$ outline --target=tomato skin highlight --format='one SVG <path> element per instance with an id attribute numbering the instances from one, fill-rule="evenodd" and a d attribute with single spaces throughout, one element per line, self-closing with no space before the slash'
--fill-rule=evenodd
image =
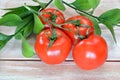
<path id="1" fill-rule="evenodd" d="M 76 45 L 75 46 L 72 53 L 73 57 L 74 60 L 76 64 L 77 64 L 79 68 L 86 70 L 90 70 L 95 69 L 101 66 L 101 65 L 105 63 L 108 53 L 108 47 L 106 41 L 100 36 L 95 35 L 91 35 L 90 37 L 81 41 Z"/>
<path id="2" fill-rule="evenodd" d="M 47 8 L 41 11 L 42 13 L 39 17 L 43 24 L 48 25 L 48 22 L 45 21 L 41 16 L 42 16 L 47 19 L 50 19 L 48 20 L 52 22 L 51 16 L 53 15 L 56 16 L 55 23 L 58 24 L 62 24 L 66 21 L 65 20 L 63 13 L 56 9 L 52 8 Z M 50 14 L 49 15 L 49 13 L 50 13 Z M 46 27 L 45 26 L 45 28 L 46 28 Z"/>
<path id="3" fill-rule="evenodd" d="M 78 33 L 83 36 L 86 36 L 86 31 L 87 33 L 88 28 L 81 26 L 76 26 L 76 25 L 72 23 L 68 23 L 66 24 L 62 27 L 70 29 L 70 31 L 66 30 L 65 31 L 66 34 L 70 37 L 73 42 L 73 44 L 75 44 L 80 41 L 80 37 L 79 39 L 78 36 L 74 33 Z M 82 24 L 86 25 L 90 27 L 88 33 L 89 31 L 89 35 L 88 36 L 94 33 L 94 27 L 92 21 L 87 18 L 87 17 L 79 15 L 75 16 L 74 16 L 67 19 L 66 22 L 73 20 L 80 20 L 80 24 Z M 79 28 L 79 32 L 78 30 Z"/>
<path id="4" fill-rule="evenodd" d="M 48 64 L 58 64 L 63 62 L 67 57 L 68 56 L 72 46 L 71 40 L 65 33 L 58 29 L 56 29 L 57 36 L 58 36 L 57 38 L 51 47 L 49 49 L 48 47 L 50 40 L 49 41 L 48 36 L 51 36 L 52 35 L 50 29 L 46 29 L 44 30 L 38 35 L 36 39 L 35 46 L 34 45 L 36 53 L 40 59 L 44 62 Z"/>

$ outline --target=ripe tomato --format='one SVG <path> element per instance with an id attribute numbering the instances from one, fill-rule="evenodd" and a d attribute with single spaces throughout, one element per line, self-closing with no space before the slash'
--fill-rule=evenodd
<path id="1" fill-rule="evenodd" d="M 108 53 L 108 49 L 106 41 L 100 36 L 95 35 L 91 35 L 90 37 L 79 42 L 74 48 L 72 53 L 75 63 L 81 68 L 85 70 L 89 70 L 94 69 L 102 65 L 106 60 Z"/>
<path id="2" fill-rule="evenodd" d="M 61 24 L 65 22 L 65 19 L 63 13 L 56 9 L 52 8 L 47 8 L 41 11 L 42 13 L 39 17 L 43 23 L 43 24 L 48 25 L 48 21 L 47 23 L 41 16 L 43 16 L 45 18 L 49 19 L 51 21 L 56 23 L 57 24 Z"/>
<path id="3" fill-rule="evenodd" d="M 75 21 L 71 23 L 67 23 L 62 27 L 67 28 L 71 29 L 68 31 L 69 30 L 65 30 L 65 33 L 69 35 L 68 36 L 72 39 L 73 43 L 74 44 L 75 44 L 80 40 L 79 36 L 86 36 L 88 31 L 89 35 L 93 33 L 94 31 L 94 29 L 92 21 L 88 19 L 88 18 L 84 16 L 78 15 L 79 16 L 74 16 L 67 19 L 66 22 L 73 21 Z"/>
<path id="4" fill-rule="evenodd" d="M 62 31 L 58 29 L 56 29 L 57 38 L 50 48 L 48 48 L 48 46 L 50 42 L 49 36 L 50 37 L 52 35 L 50 29 L 46 29 L 44 30 L 37 36 L 35 44 L 35 50 L 39 58 L 44 62 L 48 64 L 58 64 L 64 61 L 67 57 L 71 49 L 72 43 L 71 44 L 71 39 Z"/>

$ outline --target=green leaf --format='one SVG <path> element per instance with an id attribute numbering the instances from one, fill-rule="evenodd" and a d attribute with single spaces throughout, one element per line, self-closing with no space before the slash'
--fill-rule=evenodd
<path id="1" fill-rule="evenodd" d="M 25 10 L 29 11 L 23 6 L 19 7 L 11 8 L 2 9 L 5 10 L 9 10 L 22 11 L 27 11 Z M 28 4 L 29 7 L 35 10 L 38 10 L 42 7 L 38 6 L 29 6 Z"/>
<path id="2" fill-rule="evenodd" d="M 66 8 L 65 7 L 62 1 L 64 0 L 54 0 L 54 5 L 59 9 L 63 11 L 65 11 Z"/>
<path id="3" fill-rule="evenodd" d="M 120 21 L 120 9 L 113 9 L 109 10 L 105 12 L 99 16 L 99 21 L 105 25 L 106 25 L 106 26 L 110 31 L 112 35 L 115 42 L 117 42 L 116 39 L 114 31 L 113 26 L 118 24 Z"/>
<path id="4" fill-rule="evenodd" d="M 14 10 L 9 12 L 8 12 L 2 16 L 4 16 L 10 14 L 15 14 L 22 18 L 22 19 L 26 17 L 27 16 L 31 15 L 32 13 L 28 11 L 23 11 L 25 12 L 19 11 Z"/>
<path id="5" fill-rule="evenodd" d="M 34 15 L 34 27 L 33 32 L 36 34 L 40 33 L 44 28 L 44 26 L 40 19 L 39 18 L 35 13 Z"/>
<path id="6" fill-rule="evenodd" d="M 100 0 L 88 0 L 89 4 L 90 4 L 91 8 L 95 9 L 99 4 L 100 2 Z"/>
<path id="7" fill-rule="evenodd" d="M 41 2 L 39 3 L 42 8 L 45 8 L 47 4 L 48 3 L 43 3 Z"/>
<path id="8" fill-rule="evenodd" d="M 15 33 L 16 32 L 17 32 L 22 28 L 24 28 L 23 30 L 18 33 L 21 33 L 16 35 L 15 34 L 15 39 L 21 39 L 21 35 L 20 34 L 23 34 L 25 38 L 28 36 L 25 37 L 25 35 L 28 35 L 30 33 L 26 34 L 26 32 L 24 35 L 24 31 L 26 28 L 27 27 L 31 27 L 32 23 L 31 25 L 30 23 L 33 17 L 33 15 L 31 15 L 23 19 L 23 21 L 19 24 L 17 25 Z M 31 26 L 29 26 L 29 25 L 30 25 Z"/>
<path id="9" fill-rule="evenodd" d="M 26 26 L 23 31 L 23 33 L 22 33 L 25 38 L 26 38 L 32 33 L 34 25 L 33 21 L 32 21 L 27 25 Z"/>
<path id="10" fill-rule="evenodd" d="M 101 35 L 102 31 L 101 33 L 101 29 L 96 19 L 92 18 L 91 19 L 94 25 L 94 30 L 95 28 L 94 32 L 95 34 L 100 35 Z"/>
<path id="11" fill-rule="evenodd" d="M 114 26 L 120 27 L 120 24 L 118 24 Z"/>
<path id="12" fill-rule="evenodd" d="M 7 15 L 6 15 L 0 19 L 0 25 L 9 26 L 15 26 L 19 23 L 23 21 L 22 20 L 18 15 L 14 14 L 9 14 Z"/>
<path id="13" fill-rule="evenodd" d="M 8 14 L 15 14 L 21 17 L 22 18 L 26 16 L 28 14 L 30 14 L 27 9 L 26 9 L 22 6 L 23 7 L 12 8 L 8 8 L 3 10 L 11 10 L 2 16 L 4 16 Z"/>
<path id="14" fill-rule="evenodd" d="M 4 16 L 8 14 L 15 14 L 21 17 L 22 18 L 23 18 L 33 13 L 29 11 L 23 6 L 15 8 L 8 8 L 3 10 L 11 10 L 2 16 Z M 39 6 L 28 6 L 31 8 L 37 11 L 42 7 Z"/>
<path id="15" fill-rule="evenodd" d="M 99 18 L 104 20 L 105 21 L 109 22 L 110 24 L 115 25 L 119 23 L 120 21 L 120 9 L 113 9 L 109 10 L 100 15 Z"/>
<path id="16" fill-rule="evenodd" d="M 47 4 L 47 3 L 40 2 L 39 0 L 31 0 L 35 2 L 36 2 L 43 8 L 45 8 Z"/>
<path id="17" fill-rule="evenodd" d="M 99 25 L 97 20 L 94 18 L 90 16 L 88 18 L 92 21 L 94 25 L 94 30 L 95 28 L 94 32 L 95 34 L 100 35 L 101 35 L 102 31 L 101 33 L 101 29 Z"/>
<path id="18" fill-rule="evenodd" d="M 4 47 L 9 40 L 14 36 L 12 35 L 9 36 L 1 33 L 0 33 L 0 50 Z"/>
<path id="19" fill-rule="evenodd" d="M 35 54 L 32 48 L 25 38 L 21 35 L 22 39 L 22 52 L 23 56 L 29 58 L 35 55 Z"/>
<path id="20" fill-rule="evenodd" d="M 90 5 L 88 0 L 76 0 L 72 3 L 71 4 L 79 10 L 87 10 L 91 9 L 91 5 Z"/>
<path id="21" fill-rule="evenodd" d="M 110 31 L 115 42 L 116 43 L 117 42 L 116 39 L 113 27 L 113 25 L 108 22 L 104 21 L 102 22 L 105 26 L 106 24 L 106 26 L 109 30 Z"/>
<path id="22" fill-rule="evenodd" d="M 90 11 L 89 13 L 92 14 L 93 13 L 95 8 L 99 5 L 100 1 L 101 0 L 76 0 L 72 3 L 71 4 L 71 5 L 79 10 Z"/>

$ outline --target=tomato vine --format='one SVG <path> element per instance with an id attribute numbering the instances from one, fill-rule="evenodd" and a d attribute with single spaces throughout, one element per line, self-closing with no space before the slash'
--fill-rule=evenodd
<path id="1" fill-rule="evenodd" d="M 94 11 L 99 4 L 100 2 L 100 0 L 75 0 L 74 2 L 70 3 L 68 3 L 62 0 L 51 0 L 47 3 L 40 2 L 39 0 L 32 0 L 40 5 L 36 6 L 26 5 L 20 7 L 14 8 L 2 9 L 4 10 L 8 10 L 8 12 L 3 15 L 0 19 L 0 26 L 10 26 L 8 27 L 16 26 L 16 29 L 14 34 L 12 35 L 8 35 L 1 33 L 0 34 L 0 50 L 6 45 L 8 41 L 14 37 L 17 39 L 21 39 L 24 44 L 27 44 L 25 45 L 22 46 L 25 47 L 27 45 L 27 48 L 29 48 L 25 50 L 29 50 L 27 51 L 23 51 L 26 49 L 23 49 L 22 53 L 23 52 L 28 52 L 32 52 L 32 54 L 26 54 L 23 56 L 28 57 L 32 57 L 34 51 L 31 51 L 31 49 L 28 49 L 31 47 L 28 47 L 29 46 L 27 40 L 26 40 L 28 36 L 29 36 L 34 32 L 36 34 L 40 33 L 44 28 L 45 25 L 39 19 L 38 15 L 41 15 L 41 11 L 48 7 L 53 2 L 56 7 L 61 10 L 64 11 L 66 10 L 66 6 L 67 6 L 75 10 L 78 14 L 86 16 L 93 22 L 95 30 L 95 34 L 101 35 L 102 32 L 100 26 L 99 28 L 99 23 L 101 23 L 105 25 L 108 28 L 112 35 L 115 42 L 117 42 L 116 39 L 114 29 L 113 25 L 114 26 L 118 26 L 119 28 L 120 20 L 120 9 L 118 8 L 112 9 L 107 11 L 103 13 L 99 16 L 95 16 L 93 15 Z M 61 27 L 62 26 L 66 23 L 61 24 L 57 24 L 53 22 L 49 22 L 49 20 L 43 17 L 46 21 L 55 26 L 58 26 L 58 28 L 62 29 L 66 29 Z M 12 21 L 11 19 L 12 17 Z M 83 5 L 84 4 L 86 5 Z"/>

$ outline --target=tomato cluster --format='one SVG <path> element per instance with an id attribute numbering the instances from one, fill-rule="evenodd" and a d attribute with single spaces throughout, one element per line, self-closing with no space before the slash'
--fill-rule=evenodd
<path id="1" fill-rule="evenodd" d="M 48 25 L 42 32 L 38 34 L 36 39 L 35 46 L 35 50 L 39 58 L 44 62 L 48 64 L 57 64 L 61 63 L 66 59 L 72 49 L 72 54 L 74 61 L 78 66 L 79 67 L 85 70 L 89 70 L 94 69 L 100 66 L 105 63 L 107 57 L 108 51 L 107 43 L 106 42 L 102 37 L 95 34 L 94 33 L 94 26 L 91 20 L 84 16 L 79 15 L 71 17 L 66 20 L 65 19 L 63 13 L 58 10 L 52 8 L 48 8 L 44 10 L 43 10 L 41 15 L 39 17 L 43 24 Z M 57 27 L 56 25 L 62 25 L 61 26 L 61 28 Z M 55 25 L 52 24 L 52 23 L 57 24 Z M 73 50 L 72 48 L 73 45 Z"/>

